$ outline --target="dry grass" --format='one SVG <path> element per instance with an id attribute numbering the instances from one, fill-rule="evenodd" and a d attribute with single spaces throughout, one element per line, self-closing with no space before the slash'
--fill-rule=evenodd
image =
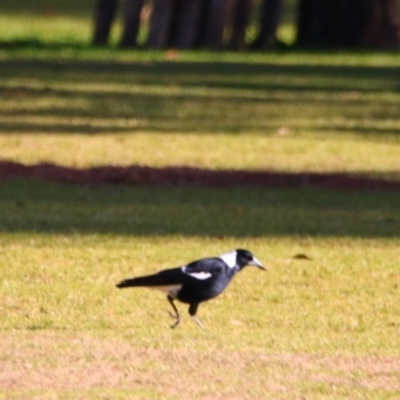
<path id="1" fill-rule="evenodd" d="M 274 399 L 313 398 L 317 395 L 321 398 L 345 398 L 349 395 L 353 398 L 385 398 L 400 392 L 400 358 L 372 356 L 352 357 L 281 353 L 270 353 L 263 351 L 234 352 L 221 348 L 200 352 L 193 349 L 174 349 L 172 342 L 161 349 L 137 347 L 133 341 L 92 338 L 89 334 L 70 332 L 29 332 L 14 331 L 1 334 L 0 351 L 3 369 L 0 375 L 0 388 L 14 398 L 51 398 L 55 392 L 62 398 L 72 396 L 77 398 L 118 398 L 126 396 L 130 398 L 195 399 L 236 399 L 265 398 L 272 395 Z"/>
<path id="2" fill-rule="evenodd" d="M 0 312 L 4 317 L 0 332 L 0 392 L 8 399 L 132 399 L 303 399 L 385 399 L 400 393 L 399 315 L 398 290 L 400 277 L 397 270 L 398 240 L 389 238 L 357 239 L 352 237 L 334 238 L 195 237 L 188 235 L 177 236 L 145 237 L 116 234 L 56 234 L 10 233 L 0 237 L 0 258 L 1 284 Z M 234 247 L 238 243 L 251 248 L 268 267 L 267 274 L 250 268 L 241 273 L 222 296 L 201 306 L 198 314 L 206 326 L 206 331 L 200 330 L 187 315 L 185 305 L 179 304 L 184 320 L 178 330 L 169 330 L 168 305 L 163 294 L 148 290 L 117 291 L 113 285 L 122 278 L 167 267 L 200 254 L 214 254 L 222 249 Z M 312 260 L 292 259 L 298 253 L 306 253 Z M 57 210 L 58 217 L 68 219 L 66 214 Z M 93 219 L 82 214 L 84 222 Z M 130 212 L 120 204 L 123 212 Z"/>

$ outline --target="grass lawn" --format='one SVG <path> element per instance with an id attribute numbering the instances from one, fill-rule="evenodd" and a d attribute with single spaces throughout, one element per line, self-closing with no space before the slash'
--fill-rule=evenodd
<path id="1" fill-rule="evenodd" d="M 399 393 L 398 370 L 400 363 L 399 341 L 400 309 L 398 298 L 400 279 L 398 268 L 399 252 L 400 194 L 382 191 L 367 193 L 332 192 L 316 189 L 301 190 L 169 188 L 110 186 L 84 187 L 25 181 L 2 182 L 0 198 L 1 295 L 0 310 L 2 315 L 0 351 L 3 368 L 0 379 L 5 397 L 70 398 L 97 398 L 106 395 L 111 398 L 258 398 L 265 395 L 277 398 L 389 398 Z M 243 271 L 221 297 L 200 307 L 199 314 L 207 329 L 203 332 L 186 315 L 186 306 L 179 305 L 185 319 L 178 330 L 170 330 L 169 306 L 163 295 L 143 289 L 120 292 L 113 285 L 122 278 L 176 265 L 207 254 L 216 254 L 238 246 L 250 248 L 268 267 L 266 274 L 250 267 Z M 311 260 L 295 259 L 297 254 L 307 255 Z"/>
<path id="2" fill-rule="evenodd" d="M 17 179 L 0 181 L 0 398 L 10 399 L 264 399 L 388 399 L 400 396 L 400 271 L 400 193 L 396 191 L 354 191 L 317 189 L 221 188 L 106 185 L 72 185 Z M 30 164 L 48 162 L 80 169 L 98 165 L 196 166 L 211 170 L 231 169 L 294 172 L 346 172 L 396 180 L 400 180 L 399 53 L 263 53 L 151 52 L 85 48 L 89 24 L 75 1 L 71 13 L 63 12 L 68 24 L 55 19 L 47 32 L 40 22 L 30 24 L 32 11 L 20 16 L 14 2 L 8 0 L 7 28 L 0 28 L 0 43 L 20 36 L 21 29 L 36 29 L 49 46 L 0 46 L 0 159 Z M 208 255 L 217 255 L 236 247 L 249 248 L 269 268 L 267 273 L 251 268 L 244 269 L 222 296 L 201 306 L 198 314 L 207 329 L 203 331 L 188 318 L 185 305 L 177 305 L 185 318 L 178 330 L 170 330 L 169 305 L 162 294 L 144 289 L 118 291 L 113 285 L 123 278 L 178 265 Z M 69 28 L 72 46 L 65 39 Z"/>
<path id="3" fill-rule="evenodd" d="M 0 64 L 1 106 L 0 124 L 2 157 L 27 163 L 50 162 L 79 167 L 107 164 L 127 165 L 140 164 L 155 166 L 178 165 L 191 165 L 215 169 L 265 169 L 285 171 L 336 171 L 384 174 L 389 178 L 398 178 L 399 131 L 400 125 L 398 106 L 400 99 L 398 69 L 393 65 L 400 60 L 399 55 L 339 55 L 337 59 L 328 55 L 289 54 L 285 55 L 254 55 L 182 54 L 177 61 L 163 61 L 164 53 L 118 53 L 114 51 L 80 51 L 71 57 L 36 59 L 27 55 L 6 51 Z M 92 59 L 83 61 L 79 58 L 81 54 Z M 57 49 L 52 57 L 62 55 Z M 326 65 L 331 58 L 334 65 Z"/>

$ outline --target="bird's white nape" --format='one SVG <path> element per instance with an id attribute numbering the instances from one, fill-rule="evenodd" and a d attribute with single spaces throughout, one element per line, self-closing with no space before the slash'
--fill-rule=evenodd
<path id="1" fill-rule="evenodd" d="M 219 258 L 223 260 L 228 266 L 230 268 L 234 268 L 237 264 L 237 254 L 236 250 L 232 250 L 219 256 Z"/>

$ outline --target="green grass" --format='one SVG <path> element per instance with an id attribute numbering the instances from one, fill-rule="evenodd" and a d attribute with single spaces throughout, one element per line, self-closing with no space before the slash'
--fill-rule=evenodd
<path id="1" fill-rule="evenodd" d="M 240 240 L 244 238 L 267 238 L 291 236 L 307 237 L 314 236 L 323 237 L 388 238 L 395 239 L 400 219 L 398 204 L 400 194 L 391 191 L 361 192 L 332 191 L 312 189 L 293 189 L 279 190 L 248 188 L 217 189 L 193 187 L 177 188 L 116 186 L 112 191 L 110 186 L 79 187 L 21 181 L 2 182 L 3 192 L 0 196 L 2 217 L 0 230 L 5 233 L 28 232 L 49 234 L 107 234 L 143 236 L 160 236 L 181 235 L 185 236 L 230 237 Z"/>
<path id="2" fill-rule="evenodd" d="M 1 327 L 3 361 L 16 373 L 27 374 L 30 389 L 35 388 L 33 370 L 49 379 L 45 392 L 31 394 L 46 396 L 54 389 L 62 399 L 71 396 L 71 390 L 82 398 L 95 398 L 106 389 L 112 398 L 131 398 L 132 392 L 122 390 L 127 387 L 137 391 L 136 398 L 173 398 L 178 389 L 183 397 L 201 398 L 216 393 L 255 399 L 263 393 L 279 396 L 279 382 L 291 396 L 305 394 L 314 398 L 335 397 L 338 392 L 352 397 L 389 398 L 396 385 L 393 380 L 396 369 L 384 364 L 398 360 L 399 353 L 398 244 L 400 194 L 393 192 L 332 192 L 324 190 L 295 190 L 114 187 L 81 187 L 23 181 L 3 182 L 0 198 L 0 229 L 1 313 L 4 317 Z M 187 316 L 185 306 L 179 305 L 185 319 L 177 331 L 169 330 L 168 304 L 162 294 L 143 289 L 120 292 L 113 285 L 123 278 L 173 266 L 206 254 L 216 254 L 238 246 L 251 248 L 269 269 L 265 274 L 250 267 L 241 273 L 222 296 L 200 307 L 199 315 L 207 329 L 202 332 Z M 169 374 L 185 377 L 187 385 L 169 382 Z M 295 260 L 295 254 L 306 254 L 312 260 Z M 89 390 L 93 378 L 99 388 Z M 339 381 L 337 390 L 331 383 Z"/>
<path id="3" fill-rule="evenodd" d="M 397 55 L 340 55 L 335 57 L 322 54 L 222 55 L 206 53 L 184 53 L 175 61 L 163 61 L 165 53 L 148 53 L 86 52 L 81 50 L 74 55 L 65 55 L 63 63 L 56 59 L 37 59 L 7 52 L 0 64 L 0 84 L 2 89 L 0 127 L 3 134 L 0 139 L 3 158 L 32 163 L 43 161 L 78 167 L 106 164 L 193 165 L 209 168 L 267 169 L 286 171 L 340 171 L 382 175 L 398 179 L 399 129 L 398 104 L 400 100 L 398 90 Z M 93 58 L 85 62 L 79 61 L 81 56 Z M 110 61 L 95 59 L 100 55 Z"/>
<path id="4" fill-rule="evenodd" d="M 382 399 L 399 397 L 400 338 L 399 271 L 400 194 L 396 191 L 338 191 L 321 189 L 217 188 L 186 187 L 78 186 L 23 180 L 0 181 L 0 398 L 155 399 L 197 398 L 258 399 L 262 398 L 359 399 Z M 357 173 L 399 180 L 400 136 L 398 54 L 392 53 L 234 53 L 121 51 L 86 48 L 90 25 L 85 19 L 84 2 L 58 3 L 54 19 L 28 8 L 22 17 L 15 2 L 5 2 L 9 10 L 0 20 L 1 43 L 27 39 L 28 45 L 0 47 L 0 158 L 29 164 L 51 162 L 72 167 L 139 164 L 151 166 L 188 165 L 211 169 L 262 169 L 297 172 L 312 171 Z M 219 254 L 234 247 L 249 247 L 269 270 L 265 273 L 249 268 L 241 273 L 222 296 L 201 306 L 198 314 L 207 329 L 202 331 L 187 317 L 186 306 L 178 305 L 185 318 L 178 330 L 169 330 L 169 306 L 162 294 L 142 289 L 119 291 L 113 285 L 123 278 L 181 264 L 206 255 Z M 306 254 L 311 260 L 295 259 L 296 254 Z M 28 43 L 35 36 L 41 44 Z"/>

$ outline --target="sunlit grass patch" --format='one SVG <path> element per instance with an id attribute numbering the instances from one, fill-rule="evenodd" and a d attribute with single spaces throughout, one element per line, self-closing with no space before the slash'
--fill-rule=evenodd
<path id="1" fill-rule="evenodd" d="M 14 47 L 18 49 L 18 43 L 25 46 L 31 44 L 38 46 L 57 44 L 69 45 L 67 44 L 86 46 L 90 41 L 92 28 L 90 23 L 87 18 L 83 18 L 64 16 L 44 16 L 22 15 L 17 18 L 7 16 L 0 16 L 0 37 L 3 42 L 8 42 L 10 45 L 14 43 Z"/>
<path id="2" fill-rule="evenodd" d="M 266 352 L 281 352 L 331 354 L 397 354 L 399 327 L 397 293 L 399 282 L 396 266 L 398 255 L 398 194 L 391 192 L 371 192 L 366 199 L 362 193 L 335 192 L 320 190 L 293 190 L 173 188 L 79 187 L 21 181 L 4 184 L 1 199 L 1 262 L 3 295 L 0 306 L 5 317 L 3 328 L 7 333 L 14 330 L 41 331 L 85 331 L 102 336 L 112 335 L 144 346 L 159 347 L 176 337 L 183 339 L 173 343 L 178 348 L 189 345 L 200 352 L 204 346 L 224 346 L 233 350 L 262 348 Z M 168 303 L 160 293 L 142 289 L 120 292 L 113 286 L 122 278 L 156 271 L 209 255 L 216 255 L 235 247 L 250 248 L 268 267 L 267 274 L 248 268 L 240 274 L 221 297 L 200 307 L 199 314 L 207 328 L 206 337 L 186 315 L 186 306 L 178 305 L 186 317 L 179 331 L 169 331 Z"/>

